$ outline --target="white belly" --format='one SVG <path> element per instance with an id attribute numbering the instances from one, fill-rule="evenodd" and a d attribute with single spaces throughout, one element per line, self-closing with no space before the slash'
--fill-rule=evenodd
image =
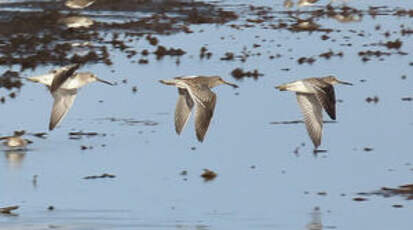
<path id="1" fill-rule="evenodd" d="M 286 84 L 286 89 L 289 91 L 291 91 L 303 93 L 315 93 L 314 89 L 312 87 L 308 87 L 308 85 L 304 83 L 304 82 L 300 80 L 301 81 L 297 81 Z"/>
<path id="2" fill-rule="evenodd" d="M 74 89 L 78 89 L 88 83 L 86 82 L 80 81 L 80 78 L 76 77 L 78 75 L 75 75 L 66 80 L 61 86 L 61 88 L 66 89 L 70 89 L 68 90 Z"/>

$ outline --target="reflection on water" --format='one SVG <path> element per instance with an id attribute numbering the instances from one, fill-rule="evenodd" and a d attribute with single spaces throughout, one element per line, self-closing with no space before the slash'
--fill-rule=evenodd
<path id="1" fill-rule="evenodd" d="M 0 137 L 0 139 L 5 147 L 4 151 L 8 164 L 10 168 L 16 169 L 20 168 L 28 150 L 27 145 L 33 143 L 30 140 L 23 138 L 25 131 L 15 131 L 13 136 L 8 136 Z"/>
<path id="2" fill-rule="evenodd" d="M 22 150 L 22 149 L 20 150 L 5 150 L 5 156 L 7 160 L 9 167 L 13 169 L 19 169 L 21 166 L 26 155 L 26 150 Z"/>
<path id="3" fill-rule="evenodd" d="M 308 229 L 306 230 L 322 230 L 323 228 L 323 226 L 321 216 L 321 212 L 319 206 L 315 207 L 311 213 L 311 218 L 312 216 L 311 222 L 307 224 L 306 228 Z"/>
<path id="4" fill-rule="evenodd" d="M 311 222 L 307 224 L 307 230 L 322 230 L 323 228 L 323 223 L 321 221 L 321 214 L 320 207 L 316 206 L 311 213 Z"/>

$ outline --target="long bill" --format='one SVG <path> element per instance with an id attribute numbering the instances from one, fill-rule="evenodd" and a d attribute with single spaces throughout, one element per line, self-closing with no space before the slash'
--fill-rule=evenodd
<path id="1" fill-rule="evenodd" d="M 354 85 L 352 83 L 341 81 L 338 80 L 337 82 L 341 84 L 348 85 Z"/>
<path id="2" fill-rule="evenodd" d="M 232 83 L 222 80 L 223 83 L 231 86 L 234 88 L 238 88 L 238 85 Z"/>
<path id="3" fill-rule="evenodd" d="M 96 77 L 96 81 L 97 81 L 113 86 L 114 84 L 113 83 L 106 81 Z"/>

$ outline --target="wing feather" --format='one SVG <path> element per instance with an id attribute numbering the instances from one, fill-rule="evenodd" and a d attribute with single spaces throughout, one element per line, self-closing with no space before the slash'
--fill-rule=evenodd
<path id="1" fill-rule="evenodd" d="M 298 103 L 302 112 L 304 116 L 304 120 L 306 127 L 308 133 L 316 149 L 321 143 L 322 131 L 323 126 L 322 117 L 322 107 L 319 101 L 316 96 L 312 94 L 296 93 Z"/>
<path id="2" fill-rule="evenodd" d="M 315 94 L 318 100 L 331 119 L 336 120 L 336 104 L 334 87 L 330 84 L 326 84 L 321 87 L 318 86 L 316 89 L 316 94 Z"/>
<path id="3" fill-rule="evenodd" d="M 55 76 L 53 79 L 50 89 L 51 92 L 53 92 L 59 88 L 68 78 L 74 74 L 74 72 L 81 66 L 78 64 L 71 64 L 73 65 L 68 65 L 63 67 L 59 69 L 55 72 Z"/>
<path id="4" fill-rule="evenodd" d="M 188 92 L 192 99 L 196 104 L 201 106 L 205 108 L 209 106 L 207 104 L 215 94 L 205 85 L 194 84 L 193 82 L 189 81 L 182 81 L 182 83 L 188 91 Z"/>
<path id="5" fill-rule="evenodd" d="M 175 129 L 178 135 L 179 134 L 180 134 L 183 129 L 186 125 L 189 119 L 190 115 L 191 112 L 194 105 L 194 101 L 191 98 L 187 90 L 186 89 L 178 88 L 179 97 L 176 105 L 175 114 Z"/>
<path id="6" fill-rule="evenodd" d="M 56 89 L 52 94 L 54 98 L 54 102 L 51 114 L 49 126 L 49 130 L 53 130 L 62 120 L 64 118 L 71 107 L 72 106 L 77 94 L 77 90 Z"/>
<path id="7" fill-rule="evenodd" d="M 210 90 L 207 85 L 201 84 L 197 84 L 189 80 L 185 82 L 185 79 L 181 79 L 180 84 L 180 88 L 184 87 L 188 91 L 189 95 L 192 100 L 196 105 L 195 118 L 195 128 L 197 139 L 201 142 L 203 141 L 213 115 L 215 107 L 216 101 L 216 97 L 215 93 Z"/>
<path id="8" fill-rule="evenodd" d="M 197 139 L 201 142 L 203 141 L 213 115 L 215 107 L 216 101 L 216 96 L 207 86 L 200 88 L 202 90 L 196 90 L 196 92 L 191 89 L 190 94 L 196 103 L 195 120 L 195 128 Z"/>

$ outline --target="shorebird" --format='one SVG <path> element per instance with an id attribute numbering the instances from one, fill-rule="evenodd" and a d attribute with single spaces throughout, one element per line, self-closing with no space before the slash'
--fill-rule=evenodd
<path id="1" fill-rule="evenodd" d="M 283 6 L 286 8 L 292 8 L 294 6 L 294 2 L 291 0 L 286 0 L 283 2 Z"/>
<path id="2" fill-rule="evenodd" d="M 6 140 L 3 143 L 5 146 L 13 148 L 17 148 L 26 147 L 29 142 L 27 139 L 24 139 L 20 136 L 7 136 L 5 137 L 0 137 L 0 140 Z"/>
<path id="3" fill-rule="evenodd" d="M 51 93 L 54 98 L 54 102 L 51 114 L 49 126 L 49 130 L 53 130 L 62 120 L 65 116 L 71 107 L 77 95 L 78 89 L 89 83 L 97 81 L 107 84 L 112 85 L 114 84 L 99 78 L 91 72 L 86 72 L 74 73 L 79 68 L 80 64 L 71 64 L 51 71 L 47 74 L 27 78 L 28 80 L 46 85 L 49 89 Z"/>
<path id="4" fill-rule="evenodd" d="M 10 167 L 15 168 L 19 168 L 28 150 L 26 145 L 33 143 L 33 142 L 29 140 L 22 137 L 25 133 L 25 131 L 15 131 L 13 135 L 11 136 L 6 136 L 0 137 L 0 140 L 4 142 L 2 142 L 6 147 L 4 150 L 6 158 L 8 162 Z"/>
<path id="5" fill-rule="evenodd" d="M 362 20 L 362 16 L 361 15 L 349 14 L 336 14 L 332 17 L 336 20 L 341 23 L 360 22 Z"/>
<path id="6" fill-rule="evenodd" d="M 83 9 L 93 4 L 96 0 L 67 0 L 65 3 L 66 6 L 72 9 Z"/>
<path id="7" fill-rule="evenodd" d="M 298 5 L 299 7 L 310 6 L 314 5 L 317 1 L 320 1 L 318 0 L 300 0 L 298 3 Z"/>
<path id="8" fill-rule="evenodd" d="M 351 85 L 353 84 L 339 80 L 334 76 L 330 75 L 325 77 L 317 77 L 300 80 L 276 86 L 280 91 L 291 91 L 296 92 L 297 101 L 304 116 L 304 120 L 307 131 L 316 149 L 320 146 L 321 142 L 323 122 L 322 119 L 322 107 L 326 111 L 330 118 L 334 120 L 336 119 L 336 111 L 335 106 L 336 102 L 334 89 L 333 85 L 338 83 L 340 84 Z"/>
<path id="9" fill-rule="evenodd" d="M 290 17 L 296 21 L 296 22 L 289 27 L 290 30 L 297 31 L 311 31 L 316 30 L 320 28 L 320 25 L 314 22 L 313 19 L 315 17 L 306 18 L 308 19 L 303 19 L 290 15 Z"/>
<path id="10" fill-rule="evenodd" d="M 185 76 L 183 77 L 177 77 L 171 80 L 160 80 L 161 83 L 168 85 L 173 85 L 177 87 L 179 95 L 175 111 L 175 129 L 177 134 L 179 135 L 186 124 L 193 107 L 196 103 L 195 120 L 195 128 L 197 139 L 201 142 L 203 141 L 213 115 L 216 102 L 216 94 L 210 90 L 212 88 L 222 84 L 226 84 L 238 89 L 237 85 L 227 82 L 218 76 Z"/>
<path id="11" fill-rule="evenodd" d="M 58 23 L 64 24 L 67 28 L 87 28 L 93 25 L 94 23 L 95 22 L 91 19 L 87 17 L 83 16 L 72 16 L 68 17 L 62 18 L 58 20 Z"/>

